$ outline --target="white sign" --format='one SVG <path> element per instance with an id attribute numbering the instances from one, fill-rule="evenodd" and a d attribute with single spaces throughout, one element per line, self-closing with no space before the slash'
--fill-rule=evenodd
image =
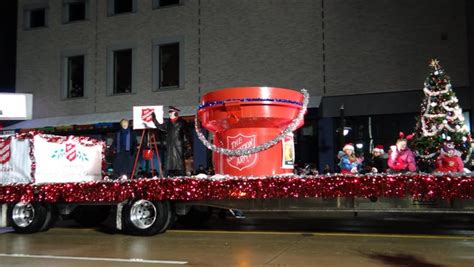
<path id="1" fill-rule="evenodd" d="M 0 184 L 23 183 L 32 183 L 31 173 L 32 169 L 31 168 L 32 162 L 30 156 L 30 143 L 29 139 L 18 139 L 13 136 L 9 136 L 11 137 L 0 138 Z"/>
<path id="2" fill-rule="evenodd" d="M 104 143 L 100 142 L 95 145 L 90 144 L 86 145 L 81 143 L 77 137 L 69 137 L 63 142 L 50 142 L 41 135 L 34 136 L 34 156 L 36 161 L 35 182 L 40 183 L 77 182 L 102 180 L 102 160 L 103 158 L 102 151 Z"/>
<path id="3" fill-rule="evenodd" d="M 133 108 L 133 129 L 135 130 L 139 129 L 156 128 L 156 127 L 153 122 L 152 117 L 152 113 L 154 112 L 157 120 L 160 124 L 163 123 L 163 106 L 136 106 L 134 107 Z"/>
<path id="4" fill-rule="evenodd" d="M 294 138 L 293 133 L 290 133 L 283 138 L 282 143 L 282 168 L 285 169 L 293 169 L 294 167 L 295 152 L 294 143 Z"/>
<path id="5" fill-rule="evenodd" d="M 0 93 L 0 120 L 27 120 L 32 119 L 32 101 L 33 97 L 32 94 L 7 93 Z"/>

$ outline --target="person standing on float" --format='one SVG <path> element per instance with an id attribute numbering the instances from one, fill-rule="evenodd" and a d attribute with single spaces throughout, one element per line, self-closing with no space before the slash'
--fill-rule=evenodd
<path id="1" fill-rule="evenodd" d="M 382 173 L 386 172 L 387 168 L 388 154 L 385 153 L 384 148 L 382 145 L 378 145 L 373 149 L 371 157 L 368 159 L 364 168 L 365 172 L 378 173 Z"/>
<path id="2" fill-rule="evenodd" d="M 130 178 L 132 170 L 134 160 L 134 156 L 137 146 L 137 141 L 132 129 L 129 126 L 129 121 L 126 119 L 122 119 L 120 122 L 120 129 L 115 135 L 114 140 L 111 147 L 115 152 L 115 156 L 113 164 L 114 176 L 118 178 L 124 175 Z"/>
<path id="3" fill-rule="evenodd" d="M 361 163 L 357 158 L 354 153 L 355 149 L 353 145 L 351 144 L 346 144 L 343 148 L 343 150 L 339 152 L 339 156 L 340 160 L 339 165 L 342 174 L 354 174 L 358 173 Z"/>
<path id="4" fill-rule="evenodd" d="M 452 142 L 446 142 L 443 146 L 438 157 L 436 161 L 436 172 L 448 173 L 451 172 L 457 172 L 459 173 L 464 172 L 464 164 L 461 157 L 462 153 L 455 149 L 455 144 Z"/>
<path id="5" fill-rule="evenodd" d="M 166 136 L 166 153 L 164 167 L 165 165 L 165 176 L 185 176 L 185 150 L 187 141 L 186 132 L 186 125 L 185 121 L 180 118 L 179 115 L 180 110 L 174 107 L 169 106 L 169 119 L 165 120 L 163 124 L 161 124 L 157 121 L 155 113 L 152 113 L 153 121 L 158 130 L 165 132 Z"/>
<path id="6" fill-rule="evenodd" d="M 407 147 L 407 140 L 410 140 L 414 135 L 409 135 L 405 137 L 404 133 L 400 133 L 400 138 L 397 140 L 396 145 L 391 146 L 391 150 L 389 152 L 388 164 L 389 168 L 388 173 L 396 173 L 415 172 L 417 169 L 414 153 Z"/>

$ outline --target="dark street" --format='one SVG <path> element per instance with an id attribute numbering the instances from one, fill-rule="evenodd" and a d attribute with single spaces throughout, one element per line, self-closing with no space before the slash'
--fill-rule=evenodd
<path id="1" fill-rule="evenodd" d="M 246 219 L 227 218 L 223 220 L 214 216 L 209 223 L 199 228 L 191 228 L 178 225 L 164 234 L 148 237 L 136 237 L 111 233 L 104 228 L 94 229 L 81 228 L 73 223 L 64 222 L 47 232 L 30 235 L 20 235 L 12 233 L 3 233 L 0 237 L 0 248 L 1 266 L 102 266 L 173 266 L 178 265 L 201 266 L 434 266 L 474 266 L 474 221 L 472 216 L 450 216 L 431 215 L 417 216 L 371 215 L 361 214 L 355 219 L 349 215 L 334 215 L 330 217 L 304 218 L 291 218 L 287 215 L 279 218 L 270 218 L 261 214 L 248 214 Z"/>

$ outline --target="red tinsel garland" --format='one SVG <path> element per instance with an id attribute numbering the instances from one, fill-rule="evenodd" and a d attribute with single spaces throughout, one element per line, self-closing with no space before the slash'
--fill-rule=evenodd
<path id="1" fill-rule="evenodd" d="M 63 136 L 44 134 L 39 134 L 41 138 L 45 139 L 48 142 L 57 143 L 61 144 L 71 140 L 79 143 L 84 146 L 88 147 L 93 146 L 100 145 L 104 144 L 104 141 L 100 141 L 96 139 L 90 137 L 84 136 L 72 136 L 74 135 L 67 136 Z"/>
<path id="2" fill-rule="evenodd" d="M 44 185 L 26 184 L 6 185 L 0 187 L 0 202 L 37 201 L 54 203 L 59 202 L 120 202 L 128 199 L 141 198 L 152 200 L 210 200 L 233 199 L 253 199 L 314 197 L 321 198 L 348 197 L 385 197 L 400 198 L 410 196 L 414 198 L 428 200 L 441 198 L 446 199 L 474 198 L 474 177 L 444 176 L 437 176 L 425 174 L 416 174 L 412 175 L 370 175 L 366 176 L 354 175 L 339 175 L 296 177 L 227 178 L 218 180 L 212 179 L 202 179 L 190 177 L 145 179 L 118 181 L 109 181 L 74 183 L 42 184 Z"/>

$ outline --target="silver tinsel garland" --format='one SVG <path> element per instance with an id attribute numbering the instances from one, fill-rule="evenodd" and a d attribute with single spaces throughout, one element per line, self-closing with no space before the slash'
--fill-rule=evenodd
<path id="1" fill-rule="evenodd" d="M 293 132 L 297 127 L 303 119 L 306 112 L 309 101 L 309 94 L 306 89 L 302 89 L 301 92 L 304 97 L 303 101 L 303 105 L 301 109 L 295 119 L 277 136 L 273 139 L 265 143 L 252 148 L 232 149 L 228 149 L 216 146 L 208 141 L 202 132 L 198 118 L 197 111 L 195 117 L 195 130 L 200 141 L 209 149 L 215 152 L 223 154 L 229 156 L 241 156 L 253 154 L 266 150 L 277 144 L 279 142 L 287 135 Z"/>

